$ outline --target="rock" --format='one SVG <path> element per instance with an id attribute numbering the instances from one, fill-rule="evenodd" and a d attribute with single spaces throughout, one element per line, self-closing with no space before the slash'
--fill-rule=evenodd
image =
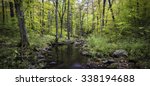
<path id="1" fill-rule="evenodd" d="M 124 50 L 115 50 L 117 51 L 113 52 L 112 56 L 117 58 L 122 57 L 127 57 L 128 56 L 128 52 Z"/>
<path id="2" fill-rule="evenodd" d="M 66 44 L 73 44 L 74 42 L 75 41 L 67 40 L 66 39 Z"/>
<path id="3" fill-rule="evenodd" d="M 115 61 L 114 59 L 113 59 L 109 59 L 102 62 L 105 64 L 109 64 L 109 65 L 116 62 Z"/>
<path id="4" fill-rule="evenodd" d="M 58 63 L 54 61 L 53 61 L 48 64 L 50 65 L 56 65 Z"/>
<path id="5" fill-rule="evenodd" d="M 81 43 L 76 41 L 74 43 L 75 46 L 79 46 Z"/>
<path id="6" fill-rule="evenodd" d="M 83 51 L 80 53 L 84 56 L 91 56 L 91 54 L 87 51 Z"/>
<path id="7" fill-rule="evenodd" d="M 71 68 L 74 69 L 82 69 L 82 65 L 78 63 L 76 63 L 72 65 Z"/>
<path id="8" fill-rule="evenodd" d="M 107 68 L 114 69 L 118 68 L 118 63 L 113 63 L 108 66 L 107 67 Z"/>

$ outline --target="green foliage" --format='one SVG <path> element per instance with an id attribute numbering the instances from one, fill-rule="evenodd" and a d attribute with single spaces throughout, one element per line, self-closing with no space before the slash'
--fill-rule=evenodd
<path id="1" fill-rule="evenodd" d="M 109 56 L 109 54 L 110 54 L 116 50 L 119 49 L 123 49 L 129 52 L 130 56 L 130 58 L 134 58 L 134 59 L 136 58 L 137 60 L 137 58 L 149 56 L 149 44 L 145 41 L 141 39 L 129 38 L 128 37 L 126 38 L 127 37 L 122 38 L 118 39 L 120 38 L 115 39 L 117 38 L 112 38 L 104 36 L 95 35 L 91 35 L 93 36 L 88 37 L 87 42 L 88 46 L 88 50 L 89 49 L 91 53 L 95 54 L 98 53 L 102 54 L 102 56 Z"/>
<path id="2" fill-rule="evenodd" d="M 29 39 L 31 47 L 35 47 L 42 48 L 49 46 L 50 44 L 54 42 L 55 38 L 54 36 L 46 35 L 41 36 L 41 35 L 33 32 L 31 33 L 30 34 Z"/>

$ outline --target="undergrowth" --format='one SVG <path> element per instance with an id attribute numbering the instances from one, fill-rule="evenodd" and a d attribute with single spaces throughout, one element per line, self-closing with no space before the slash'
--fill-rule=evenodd
<path id="1" fill-rule="evenodd" d="M 125 50 L 129 53 L 129 57 L 134 59 L 143 57 L 147 57 L 150 56 L 149 51 L 149 45 L 146 41 L 141 39 L 128 37 L 121 38 L 117 37 L 119 38 L 114 38 L 110 37 L 112 38 L 105 36 L 96 35 L 92 35 L 88 37 L 87 40 L 88 49 L 93 55 L 93 56 L 97 53 L 103 54 L 101 55 L 104 56 L 108 56 L 116 50 L 121 49 Z"/>

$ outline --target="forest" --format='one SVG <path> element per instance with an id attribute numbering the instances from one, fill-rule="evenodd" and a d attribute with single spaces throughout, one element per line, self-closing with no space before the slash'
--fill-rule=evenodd
<path id="1" fill-rule="evenodd" d="M 3 69 L 146 69 L 150 68 L 150 8 L 150 4 L 149 0 L 1 0 L 0 3 L 0 68 Z"/>

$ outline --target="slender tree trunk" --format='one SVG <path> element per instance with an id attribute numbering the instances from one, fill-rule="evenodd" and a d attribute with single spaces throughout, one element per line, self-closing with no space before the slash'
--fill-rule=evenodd
<path id="1" fill-rule="evenodd" d="M 100 2 L 101 4 L 101 0 L 98 0 L 98 7 L 99 13 L 98 11 L 99 15 L 99 22 L 101 25 L 101 16 L 102 18 L 101 14 L 100 5 L 101 7 Z M 100 29 L 97 29 L 97 33 L 99 30 Z M 100 28 L 100 25 L 99 26 Z"/>
<path id="2" fill-rule="evenodd" d="M 82 8 L 80 6 L 79 10 L 80 16 L 80 36 L 83 36 L 83 32 L 82 23 L 82 10 L 81 12 Z"/>
<path id="3" fill-rule="evenodd" d="M 27 33 L 26 29 L 25 24 L 24 14 L 22 10 L 21 11 L 22 0 L 14 0 L 17 14 L 18 19 L 18 23 L 20 30 L 21 42 L 21 46 L 22 48 L 26 48 L 29 44 L 28 40 Z"/>
<path id="4" fill-rule="evenodd" d="M 14 17 L 14 7 L 12 2 L 9 2 L 10 12 L 10 16 L 13 17 Z"/>
<path id="5" fill-rule="evenodd" d="M 109 6 L 111 12 L 112 18 L 114 23 L 115 22 L 115 18 L 112 7 L 112 4 L 110 0 L 108 0 Z"/>
<path id="6" fill-rule="evenodd" d="M 42 25 L 42 29 L 41 33 L 44 34 L 44 0 L 42 0 L 42 23 L 41 27 Z"/>
<path id="7" fill-rule="evenodd" d="M 86 27 L 88 30 L 88 20 L 89 16 L 88 18 L 89 14 L 89 1 L 87 1 L 87 16 Z"/>
<path id="8" fill-rule="evenodd" d="M 5 9 L 4 4 L 4 0 L 2 0 L 2 10 L 3 20 L 3 24 L 5 24 Z"/>
<path id="9" fill-rule="evenodd" d="M 103 10 L 102 14 L 101 25 L 100 29 L 102 32 L 102 28 L 103 29 L 105 24 L 104 24 L 105 12 L 106 0 L 103 0 Z"/>
<path id="10" fill-rule="evenodd" d="M 30 10 L 30 19 L 31 29 L 34 30 L 35 29 L 34 26 L 34 13 L 33 15 L 34 11 L 33 13 L 34 9 L 34 5 L 31 9 L 33 10 Z M 29 0 L 30 5 L 32 3 L 34 3 L 34 0 Z"/>
<path id="11" fill-rule="evenodd" d="M 137 17 L 140 16 L 139 13 L 139 6 L 140 8 L 139 4 L 139 0 L 136 0 L 137 6 L 137 10 L 136 8 L 137 12 L 136 15 L 137 13 Z M 137 18 L 137 19 L 137 23 L 139 26 L 140 22 L 139 18 Z"/>
<path id="12" fill-rule="evenodd" d="M 58 42 L 58 0 L 56 0 L 56 6 L 55 13 L 56 25 L 56 39 L 55 40 L 57 44 Z"/>
<path id="13" fill-rule="evenodd" d="M 50 31 L 51 27 L 51 18 L 52 20 L 51 15 L 50 9 L 48 12 L 48 29 L 49 27 L 48 33 Z"/>
<path id="14" fill-rule="evenodd" d="M 94 9 L 94 0 L 92 0 L 92 16 L 93 14 L 92 23 L 92 28 L 93 32 L 95 28 L 95 23 L 94 22 L 95 18 Z"/>
<path id="15" fill-rule="evenodd" d="M 70 31 L 72 37 L 73 35 L 73 28 L 72 27 L 73 23 L 72 18 L 73 16 L 72 5 L 70 11 L 71 11 L 70 14 Z"/>
<path id="16" fill-rule="evenodd" d="M 61 26 L 61 31 L 60 36 L 62 39 L 62 32 L 63 26 L 64 16 L 66 9 L 66 0 L 63 0 L 62 9 L 62 14 L 60 20 L 61 24 L 60 28 Z"/>
<path id="17" fill-rule="evenodd" d="M 70 39 L 70 0 L 68 0 L 68 6 L 67 19 L 67 35 L 69 41 Z"/>

